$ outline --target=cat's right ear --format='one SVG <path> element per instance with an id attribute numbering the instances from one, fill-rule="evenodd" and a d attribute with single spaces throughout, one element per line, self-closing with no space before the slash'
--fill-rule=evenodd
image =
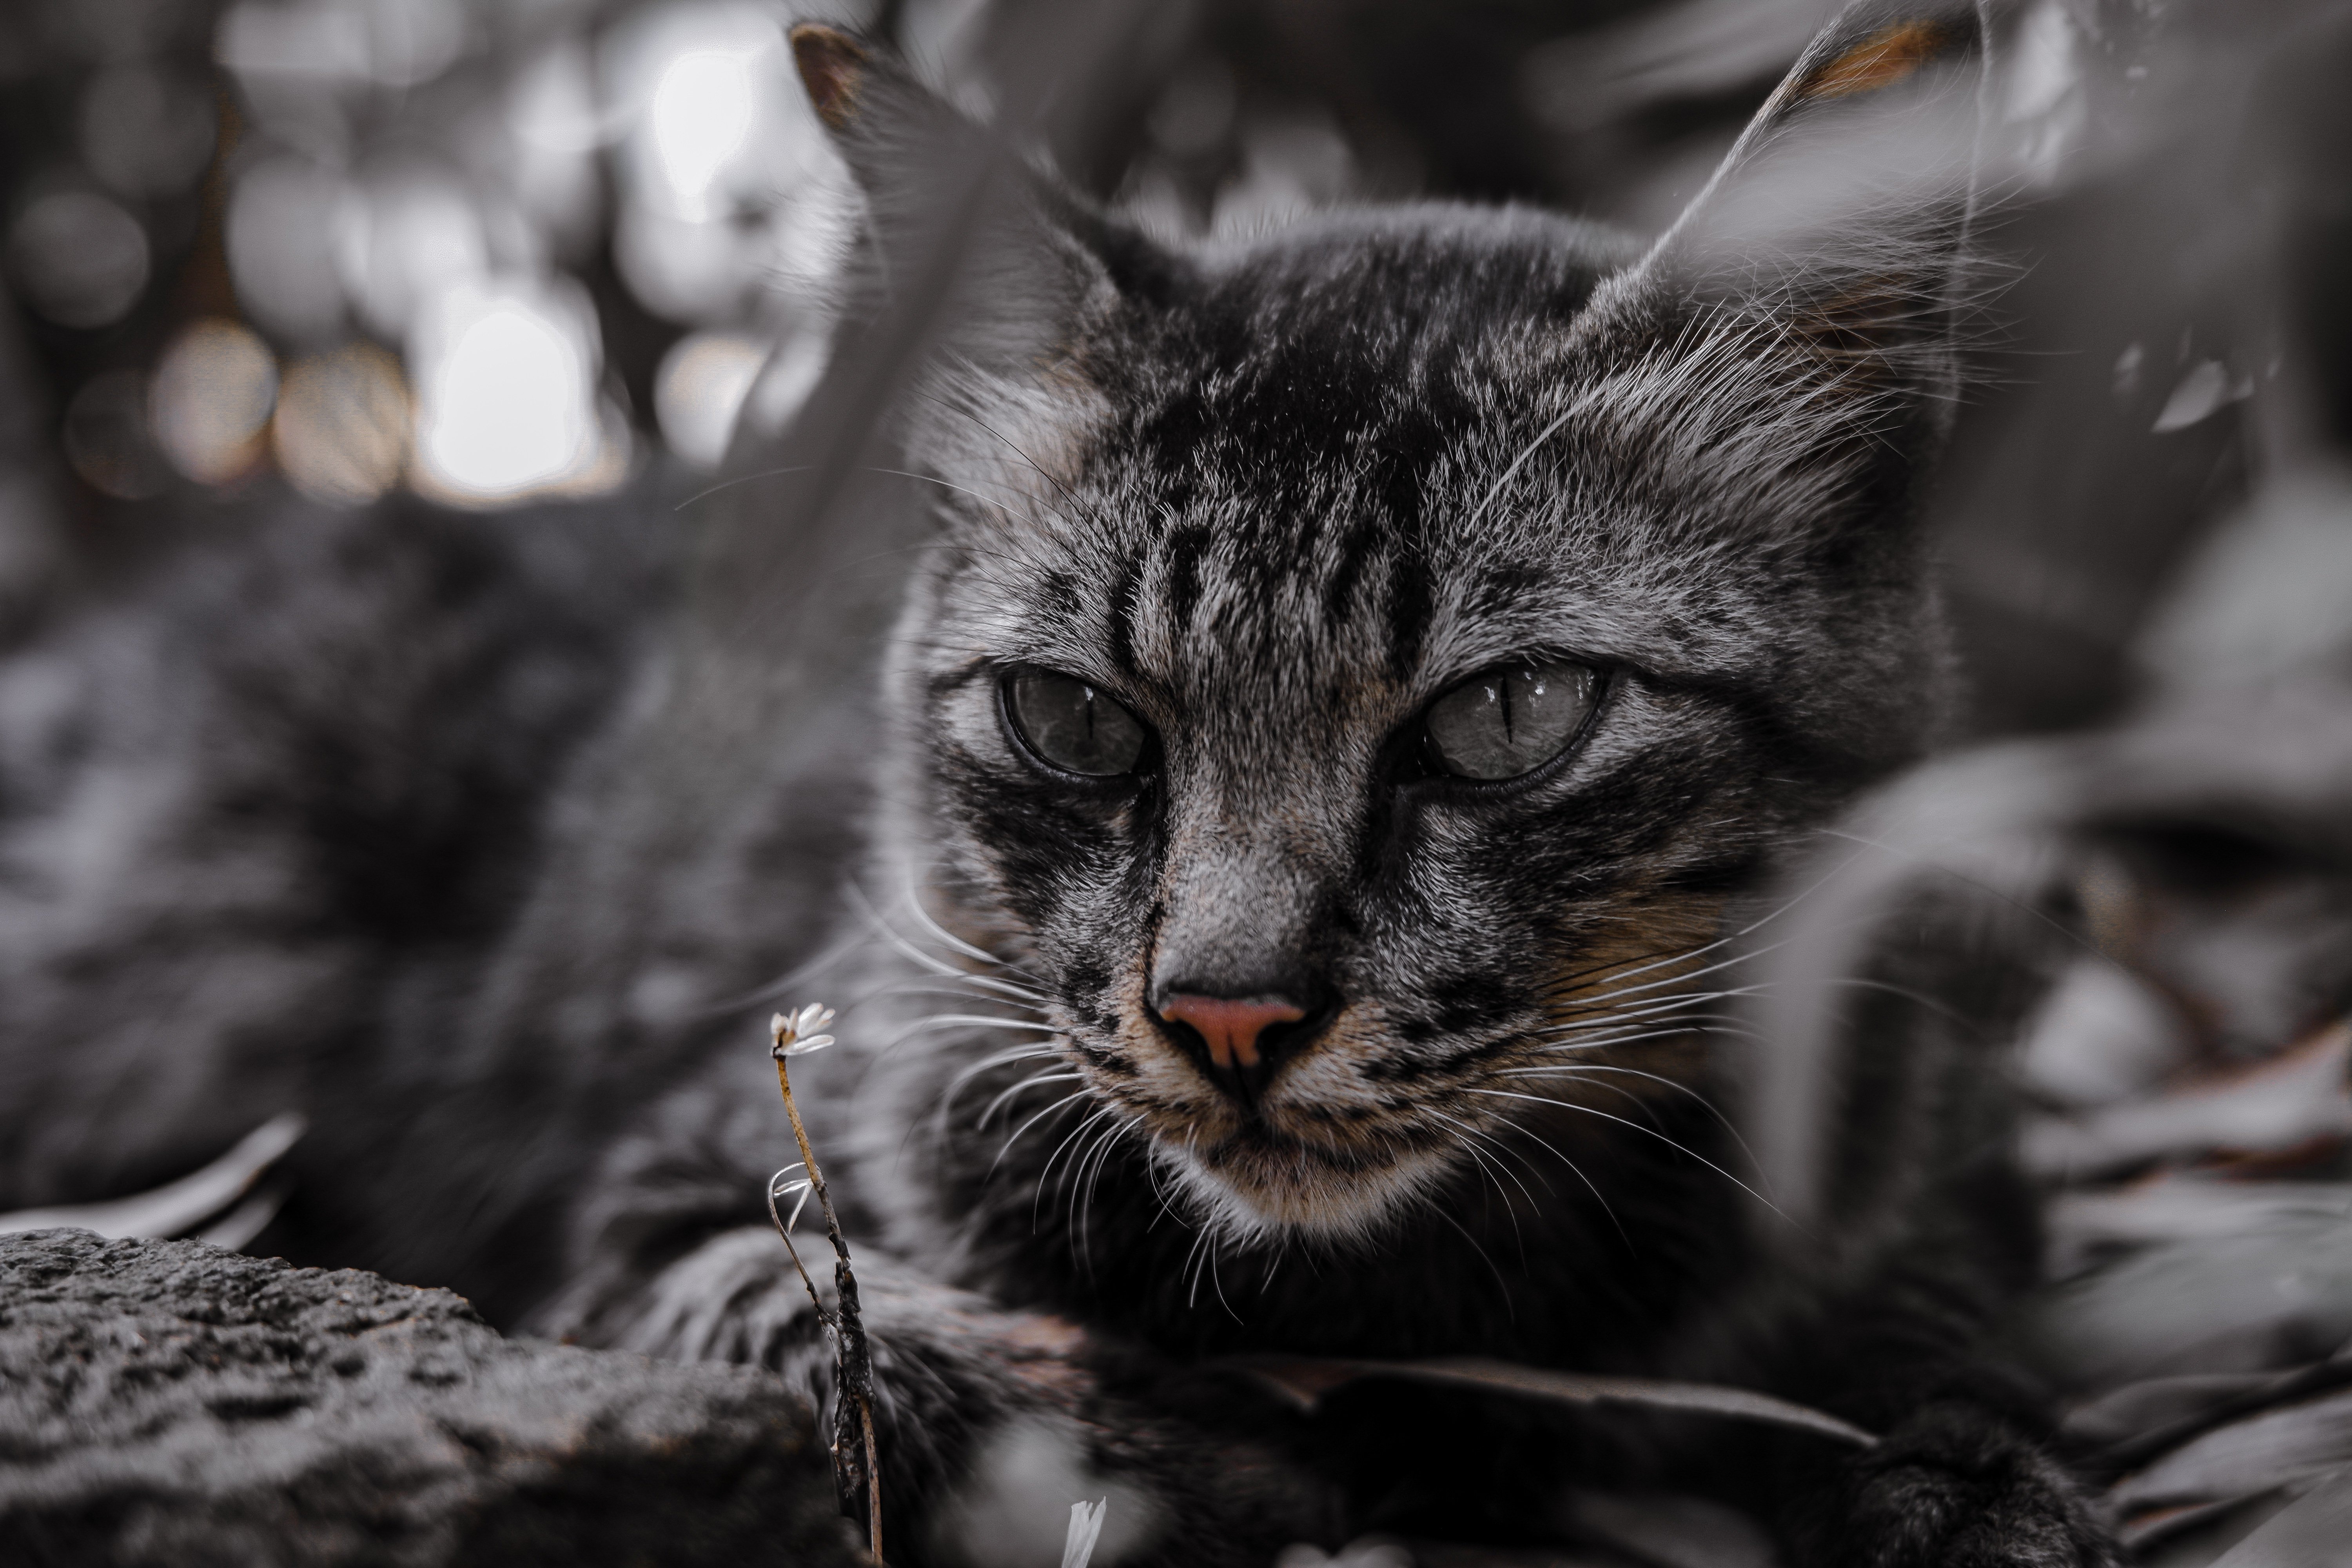
<path id="1" fill-rule="evenodd" d="M 865 310 L 903 304 L 928 314 L 934 347 L 956 361 L 1003 374 L 1042 370 L 1066 353 L 1092 313 L 1117 298 L 1111 258 L 1118 239 L 1085 203 L 1024 163 L 997 129 L 976 123 L 921 84 L 887 48 L 820 24 L 800 24 L 788 33 L 794 60 L 813 107 L 864 195 L 866 212 L 866 254 L 849 279 Z"/>
<path id="2" fill-rule="evenodd" d="M 1738 140 L 1715 175 L 1628 280 L 1629 289 L 1667 323 L 1687 323 L 1694 314 L 1748 319 L 1838 358 L 1851 376 L 1882 384 L 1937 380 L 1966 256 L 1986 40 L 1976 0 L 1855 0 L 1813 40 Z"/>

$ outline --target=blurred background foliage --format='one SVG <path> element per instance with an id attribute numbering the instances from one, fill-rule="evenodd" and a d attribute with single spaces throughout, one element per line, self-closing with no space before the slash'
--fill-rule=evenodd
<path id="1" fill-rule="evenodd" d="M 29 0 L 0 16 L 7 275 L 82 506 L 214 504 L 275 481 L 331 504 L 359 504 L 402 485 L 456 507 L 610 491 L 649 461 L 713 467 L 758 363 L 779 346 L 805 363 L 758 413 L 778 425 L 824 358 L 824 288 L 852 219 L 843 179 L 785 66 L 781 24 L 806 14 L 879 29 L 968 101 L 987 97 L 990 8 L 972 0 L 798 5 L 590 0 Z M 1460 4 L 1290 2 L 1161 6 L 1133 57 L 1118 123 L 1058 160 L 1076 182 L 1176 228 L 1234 227 L 1306 204 L 1422 194 L 1545 200 L 1654 226 L 1696 184 L 1828 7 L 1811 3 L 1643 5 L 1640 0 L 1494 0 Z"/>
<path id="2" fill-rule="evenodd" d="M 404 489 L 444 507 L 481 510 L 611 494 L 633 481 L 681 495 L 720 462 L 737 419 L 772 436 L 820 380 L 829 341 L 828 284 L 855 226 L 853 201 L 786 66 L 781 24 L 807 14 L 879 30 L 967 105 L 988 105 L 1022 0 L 21 0 L 0 17 L 0 216 L 18 336 L 19 455 L 52 468 L 83 563 L 198 527 L 278 486 L 341 508 Z M 1148 9 L 1081 143 L 1051 150 L 1074 182 L 1169 230 L 1232 231 L 1318 203 L 1421 195 L 1543 202 L 1655 232 L 1699 186 L 1748 115 L 1832 5 L 1815 0 L 1178 0 Z M 2213 165 L 2243 147 L 2191 131 L 2182 184 L 2152 190 L 2137 157 L 2067 169 L 2068 201 L 2009 220 L 2003 242 L 2022 260 L 1961 439 L 1951 588 L 1978 678 L 1977 731 L 2059 728 L 2114 710 L 2135 689 L 2127 644 L 2197 528 L 2238 493 L 2236 408 L 2264 367 L 2231 357 L 2239 265 L 2215 230 Z M 2119 0 L 2042 5 L 2041 103 L 2054 167 L 2084 121 L 2146 93 L 2155 10 Z M 2116 282 L 2139 255 L 2180 242 L 2170 276 Z"/>

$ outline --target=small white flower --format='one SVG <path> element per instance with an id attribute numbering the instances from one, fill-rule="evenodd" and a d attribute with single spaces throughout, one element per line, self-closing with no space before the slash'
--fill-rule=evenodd
<path id="1" fill-rule="evenodd" d="M 1071 1505 L 1061 1568 L 1087 1568 L 1101 1531 L 1108 1500 L 1108 1497 L 1092 1503 L 1081 1501 Z"/>
<path id="2" fill-rule="evenodd" d="M 793 1014 L 778 1013 L 772 1019 L 772 1030 L 776 1054 L 787 1057 L 804 1055 L 835 1043 L 835 1037 L 814 1033 L 831 1022 L 835 1016 L 834 1009 L 812 1003 Z"/>

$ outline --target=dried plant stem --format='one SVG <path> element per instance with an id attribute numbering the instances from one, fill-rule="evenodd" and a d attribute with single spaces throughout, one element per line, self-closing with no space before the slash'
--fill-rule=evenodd
<path id="1" fill-rule="evenodd" d="M 867 1503 L 868 1551 L 877 1564 L 883 1562 L 880 1472 L 872 1411 L 872 1365 L 850 1254 L 825 1183 L 796 1104 L 789 1080 L 787 1049 L 794 1041 L 787 1021 L 779 1017 L 772 1053 L 781 1092 L 800 1150 L 810 1189 L 817 1199 L 835 1256 L 836 1307 L 828 1314 L 818 1301 L 818 1310 L 835 1335 L 838 1396 L 834 1443 L 837 1486 L 847 1507 L 862 1482 Z M 777 1226 L 815 1302 L 815 1289 L 780 1217 Z M 776 1217 L 772 1180 L 769 1197 L 772 1217 Z M 849 1412 L 856 1410 L 856 1430 L 851 1429 Z"/>

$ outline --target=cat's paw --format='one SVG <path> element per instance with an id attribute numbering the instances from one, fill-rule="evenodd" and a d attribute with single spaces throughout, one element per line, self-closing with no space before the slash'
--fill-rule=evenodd
<path id="1" fill-rule="evenodd" d="M 1845 1468 L 1834 1504 L 1818 1521 L 1807 1560 L 1843 1568 L 2112 1568 L 2116 1559 L 2112 1535 L 2080 1487 L 2033 1442 L 1981 1407 L 1955 1403 L 1927 1405 Z"/>
<path id="2" fill-rule="evenodd" d="M 639 1290 L 603 1308 L 589 1341 L 667 1360 L 732 1362 L 764 1364 L 780 1371 L 822 1345 L 822 1325 L 801 1276 L 772 1227 L 748 1226 L 719 1233 L 665 1269 Z M 814 1283 L 829 1306 L 834 1295 L 829 1256 L 822 1260 Z"/>
<path id="3" fill-rule="evenodd" d="M 877 1250 L 859 1253 L 856 1269 L 872 1356 L 888 1560 L 939 1568 L 1046 1568 L 1060 1561 L 1073 1502 L 1105 1503 L 1093 1563 L 1099 1568 L 1204 1568 L 1269 1559 L 1284 1542 L 1327 1532 L 1337 1505 L 1328 1488 L 1230 1419 L 1248 1404 L 1223 1381 L 1205 1394 L 1180 1373 L 1132 1352 L 1108 1357 L 1080 1325 L 1053 1315 L 1004 1309 L 975 1294 L 935 1282 Z M 834 1353 L 798 1272 L 772 1228 L 748 1227 L 711 1237 L 604 1318 L 621 1345 L 664 1357 L 760 1363 L 776 1370 L 825 1411 L 834 1397 Z M 829 1266 L 814 1281 L 828 1309 L 836 1300 Z"/>

